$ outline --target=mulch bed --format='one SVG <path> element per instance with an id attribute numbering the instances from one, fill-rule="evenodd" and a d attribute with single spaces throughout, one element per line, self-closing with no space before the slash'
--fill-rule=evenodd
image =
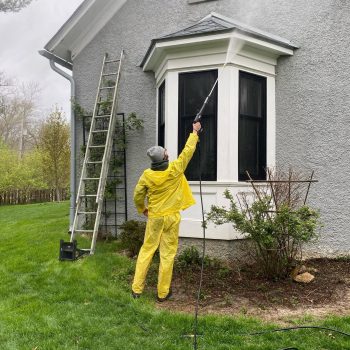
<path id="1" fill-rule="evenodd" d="M 280 309 L 287 310 L 300 309 L 301 311 L 315 308 L 319 310 L 327 306 L 335 307 L 338 303 L 340 311 L 349 311 L 350 285 L 350 259 L 312 259 L 304 262 L 305 267 L 314 269 L 315 280 L 307 284 L 296 283 L 290 278 L 283 280 L 269 281 L 259 274 L 255 266 L 251 265 L 240 267 L 230 264 L 226 266 L 207 266 L 204 271 L 202 290 L 200 302 L 200 306 L 204 312 L 214 313 L 260 315 L 264 312 L 268 315 L 269 311 Z M 161 306 L 173 310 L 191 312 L 196 301 L 200 272 L 200 266 L 181 268 L 175 266 L 172 286 L 174 298 L 165 305 Z"/>

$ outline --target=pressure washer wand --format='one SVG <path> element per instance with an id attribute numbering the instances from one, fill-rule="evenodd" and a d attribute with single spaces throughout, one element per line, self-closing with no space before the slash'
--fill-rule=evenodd
<path id="1" fill-rule="evenodd" d="M 202 113 L 208 102 L 218 82 L 218 78 L 217 78 L 213 85 L 213 86 L 210 92 L 206 98 L 201 108 L 197 114 L 193 122 L 195 123 L 200 121 L 202 116 Z"/>

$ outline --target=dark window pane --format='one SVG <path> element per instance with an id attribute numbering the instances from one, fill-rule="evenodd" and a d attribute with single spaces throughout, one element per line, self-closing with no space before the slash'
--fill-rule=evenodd
<path id="1" fill-rule="evenodd" d="M 204 102 L 212 87 L 217 77 L 217 70 L 207 71 L 191 73 L 184 73 L 179 75 L 179 153 L 181 152 L 192 129 L 192 123 L 194 118 Z M 217 155 L 217 88 L 215 88 L 208 104 L 203 112 L 202 119 L 202 125 L 204 130 L 201 136 L 200 146 L 201 148 L 201 158 L 202 180 L 216 181 Z M 199 180 L 199 152 L 197 150 L 185 173 L 188 180 Z"/>
<path id="2" fill-rule="evenodd" d="M 165 141 L 165 134 L 164 136 L 165 130 L 165 81 L 164 81 L 159 88 L 158 93 L 158 145 L 164 147 Z"/>
<path id="3" fill-rule="evenodd" d="M 266 157 L 266 78 L 244 72 L 240 72 L 239 95 L 239 156 L 238 163 L 240 181 L 249 179 L 246 173 L 247 170 L 253 179 L 265 179 Z"/>
<path id="4" fill-rule="evenodd" d="M 263 91 L 262 87 L 263 81 L 252 78 L 251 75 L 247 76 L 240 76 L 240 114 L 249 116 L 262 117 L 262 91 Z"/>
<path id="5" fill-rule="evenodd" d="M 182 85 L 183 91 L 183 95 L 187 97 L 183 100 L 183 110 L 182 117 L 191 116 L 195 116 L 201 107 L 206 98 L 210 91 L 217 77 L 217 71 L 206 71 L 204 72 L 200 72 L 181 74 L 180 76 L 186 75 L 186 83 Z M 216 101 L 215 96 L 212 96 L 203 112 L 203 115 L 210 114 L 216 114 Z"/>

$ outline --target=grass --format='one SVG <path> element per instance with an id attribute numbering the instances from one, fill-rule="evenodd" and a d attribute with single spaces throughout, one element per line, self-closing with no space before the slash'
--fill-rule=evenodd
<path id="1" fill-rule="evenodd" d="M 154 295 L 147 294 L 139 300 L 133 300 L 130 296 L 130 280 L 134 267 L 134 262 L 123 256 L 116 253 L 118 243 L 98 243 L 96 255 L 73 262 L 58 262 L 59 239 L 67 240 L 68 214 L 68 203 L 59 203 L 0 207 L 0 350 L 15 350 L 83 349 L 100 350 L 106 349 L 179 350 L 192 349 L 192 340 L 181 335 L 192 333 L 193 316 L 160 310 L 155 307 Z M 242 316 L 234 318 L 213 316 L 199 317 L 199 333 L 203 335 L 199 339 L 198 349 L 223 350 L 232 349 L 248 350 L 259 349 L 270 350 L 295 347 L 300 350 L 321 349 L 333 350 L 350 349 L 349 338 L 329 332 L 304 330 L 285 333 L 275 333 L 252 337 L 239 334 L 259 330 L 272 329 L 274 325 L 266 325 L 260 321 Z M 305 318 L 308 324 L 313 323 L 322 326 L 334 327 L 350 333 L 350 316 L 348 317 L 330 317 L 318 323 L 314 320 Z"/>

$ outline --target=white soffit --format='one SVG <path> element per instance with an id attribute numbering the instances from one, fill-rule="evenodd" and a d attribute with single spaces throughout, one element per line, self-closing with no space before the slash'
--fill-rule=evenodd
<path id="1" fill-rule="evenodd" d="M 45 46 L 46 50 L 67 61 L 72 63 L 72 61 L 88 44 L 126 2 L 128 0 L 85 0 L 73 14 Z"/>
<path id="2" fill-rule="evenodd" d="M 186 50 L 190 51 L 203 49 L 203 53 L 209 49 L 207 48 L 215 48 L 216 47 L 222 49 L 222 44 L 225 43 L 227 51 L 230 40 L 233 36 L 239 40 L 240 44 L 240 49 L 236 54 L 244 54 L 243 51 L 247 52 L 253 50 L 266 57 L 276 59 L 282 55 L 293 55 L 293 49 L 267 41 L 241 33 L 240 30 L 233 29 L 232 32 L 227 33 L 203 35 L 184 38 L 180 38 L 176 40 L 172 39 L 168 41 L 163 40 L 155 43 L 152 49 L 143 65 L 143 70 L 156 72 L 158 68 L 163 62 L 169 54 L 176 53 L 180 56 L 184 54 Z"/>

